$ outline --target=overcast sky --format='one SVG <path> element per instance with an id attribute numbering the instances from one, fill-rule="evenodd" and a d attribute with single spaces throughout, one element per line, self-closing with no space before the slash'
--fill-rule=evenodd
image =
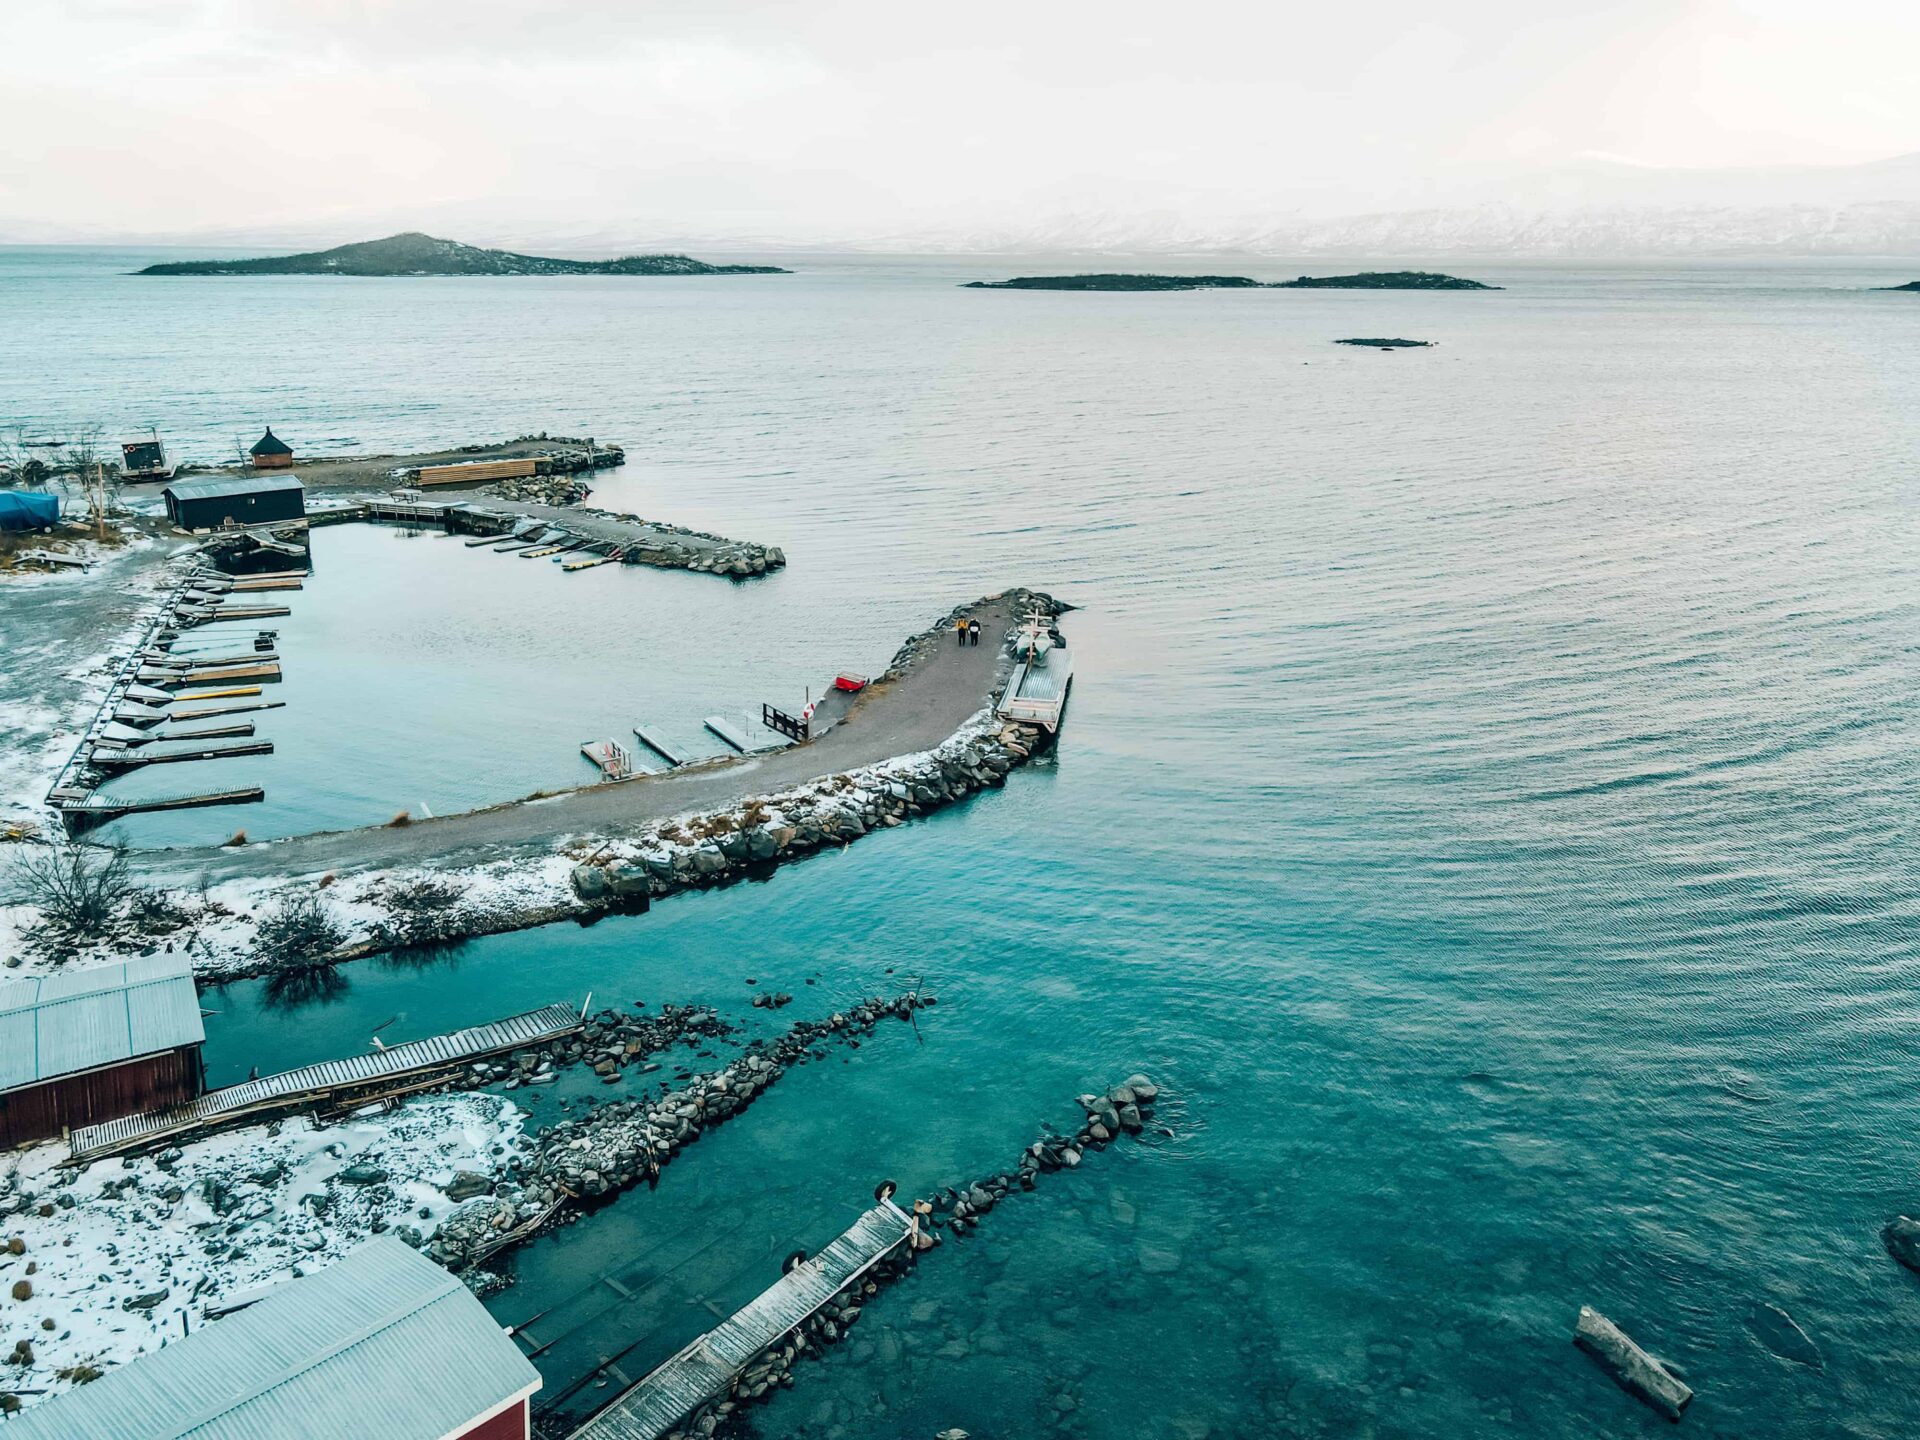
<path id="1" fill-rule="evenodd" d="M 845 0 L 575 0 L 11 0 L 1 4 L 0 221 L 150 233 L 258 226 L 539 203 L 606 216 L 661 216 L 662 228 L 728 220 L 816 228 L 928 215 L 1004 218 L 1037 208 L 1136 207 L 1367 209 L 1418 203 L 1459 176 L 1596 155 L 1667 167 L 1857 162 L 1920 149 L 1920 5 L 1898 0 L 1615 0 L 1560 18 L 1538 0 L 1376 0 L 1355 4 L 1150 4 L 1127 0 L 982 0 L 960 7 Z"/>

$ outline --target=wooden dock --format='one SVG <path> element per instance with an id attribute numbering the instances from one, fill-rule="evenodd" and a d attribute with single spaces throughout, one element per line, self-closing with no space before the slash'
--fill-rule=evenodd
<path id="1" fill-rule="evenodd" d="M 255 786 L 213 792 L 132 799 L 107 799 L 82 789 L 56 791 L 49 798 L 70 828 L 78 831 L 135 813 L 262 802 L 266 796 L 263 788 Z"/>
<path id="2" fill-rule="evenodd" d="M 725 716 L 715 715 L 706 718 L 703 723 L 706 729 L 737 752 L 744 754 L 753 748 L 750 739 L 742 729 Z"/>
<path id="3" fill-rule="evenodd" d="M 199 691 L 188 693 L 167 694 L 160 692 L 168 703 L 179 703 L 258 696 L 264 693 L 260 685 L 230 687 L 212 691 Z M 176 714 L 176 718 L 189 718 L 182 714 Z"/>
<path id="4" fill-rule="evenodd" d="M 632 753 L 613 739 L 586 742 L 581 745 L 581 753 L 600 770 L 604 779 L 615 780 L 628 778 L 635 773 Z"/>
<path id="5" fill-rule="evenodd" d="M 341 1060 L 328 1061 L 215 1090 L 172 1110 L 129 1116 L 72 1132 L 69 1164 L 86 1164 L 104 1157 L 174 1144 L 226 1127 L 310 1108 L 356 1106 L 397 1091 L 417 1088 L 428 1076 L 451 1074 L 476 1060 L 569 1036 L 582 1028 L 582 1014 L 570 1005 L 555 1005 L 509 1018 Z"/>
<path id="6" fill-rule="evenodd" d="M 292 613 L 290 607 L 282 605 L 261 605 L 257 606 L 222 606 L 208 614 L 195 613 L 185 623 L 203 625 L 286 616 Z"/>
<path id="7" fill-rule="evenodd" d="M 659 1440 L 700 1406 L 726 1397 L 737 1379 L 751 1363 L 846 1288 L 908 1242 L 912 1227 L 909 1217 L 888 1199 L 867 1210 L 850 1228 L 817 1255 L 792 1270 L 720 1326 L 705 1333 L 632 1386 L 571 1435 L 568 1440 Z"/>
<path id="8" fill-rule="evenodd" d="M 198 709 L 173 711 L 164 717 L 174 722 L 206 719 L 232 714 L 256 712 L 284 707 L 286 702 L 280 701 L 269 702 L 260 701 L 237 704 L 212 706 Z"/>
<path id="9" fill-rule="evenodd" d="M 228 745 L 210 745 L 192 751 L 162 752 L 129 749 L 123 746 L 95 746 L 89 763 L 99 768 L 121 770 L 143 767 L 147 765 L 233 758 L 273 753 L 273 742 L 255 740 Z"/>
<path id="10" fill-rule="evenodd" d="M 262 663 L 192 671 L 149 668 L 139 671 L 141 681 L 163 688 L 191 686 L 229 682 L 278 682 L 281 678 L 281 668 L 277 662 Z"/>

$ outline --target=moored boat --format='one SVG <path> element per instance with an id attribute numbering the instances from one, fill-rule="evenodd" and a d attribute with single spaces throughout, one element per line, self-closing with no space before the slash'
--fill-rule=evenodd
<path id="1" fill-rule="evenodd" d="M 1058 732 L 1072 680 L 1072 659 L 1065 642 L 1050 616 L 1036 609 L 1023 623 L 1013 639 L 1015 667 L 998 703 L 997 712 L 1002 718 L 1040 725 L 1050 733 Z"/>

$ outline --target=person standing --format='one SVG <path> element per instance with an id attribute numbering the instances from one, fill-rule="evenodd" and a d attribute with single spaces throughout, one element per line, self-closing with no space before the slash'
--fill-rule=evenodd
<path id="1" fill-rule="evenodd" d="M 979 642 L 982 627 L 977 620 L 968 620 L 968 643 L 976 648 Z"/>
<path id="2" fill-rule="evenodd" d="M 969 621 L 965 618 L 961 618 L 956 621 L 956 631 L 957 643 L 962 646 L 967 645 L 969 637 Z"/>

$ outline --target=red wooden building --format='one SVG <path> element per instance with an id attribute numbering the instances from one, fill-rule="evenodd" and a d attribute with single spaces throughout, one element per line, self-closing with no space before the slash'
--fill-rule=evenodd
<path id="1" fill-rule="evenodd" d="M 294 463 L 294 453 L 291 447 L 274 435 L 268 426 L 262 438 L 251 447 L 249 452 L 254 469 L 291 469 Z"/>
<path id="2" fill-rule="evenodd" d="M 188 1102 L 202 1092 L 204 1079 L 200 1050 L 205 1035 L 191 967 L 185 957 L 155 956 L 119 963 L 75 969 L 45 977 L 0 983 L 0 1149 L 60 1135 L 73 1128 Z"/>
<path id="3" fill-rule="evenodd" d="M 317 1273 L 281 1284 L 254 1303 L 114 1369 L 102 1378 L 33 1406 L 1 1427 L 8 1440 L 477 1440 L 529 1440 L 529 1404 L 542 1379 L 520 1349 L 462 1283 L 396 1238 L 382 1235 Z"/>

